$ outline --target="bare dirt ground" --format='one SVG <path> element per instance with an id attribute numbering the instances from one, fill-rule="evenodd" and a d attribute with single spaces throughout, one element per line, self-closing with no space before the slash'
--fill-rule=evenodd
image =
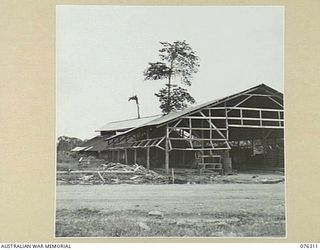
<path id="1" fill-rule="evenodd" d="M 63 237 L 285 237 L 285 212 L 284 183 L 268 184 L 256 184 L 251 182 L 251 184 L 242 184 L 234 183 L 230 184 L 162 185 L 67 185 L 57 186 L 56 207 L 56 237 Z"/>

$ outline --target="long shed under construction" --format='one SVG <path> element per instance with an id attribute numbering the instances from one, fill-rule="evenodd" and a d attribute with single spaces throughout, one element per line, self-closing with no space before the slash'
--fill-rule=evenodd
<path id="1" fill-rule="evenodd" d="M 177 112 L 173 112 L 167 115 L 161 115 L 108 123 L 97 131 L 101 134 L 73 150 L 88 154 L 94 154 L 107 160 L 129 164 L 137 163 L 143 165 L 149 169 L 163 167 L 168 173 L 170 168 L 189 168 L 196 167 L 229 173 L 234 168 L 238 169 L 245 168 L 284 168 L 284 115 L 283 94 L 263 84 L 262 84 L 227 97 L 209 102 Z"/>

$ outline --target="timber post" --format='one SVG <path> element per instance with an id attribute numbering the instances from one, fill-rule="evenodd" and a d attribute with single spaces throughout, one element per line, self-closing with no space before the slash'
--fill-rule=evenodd
<path id="1" fill-rule="evenodd" d="M 124 149 L 125 157 L 125 164 L 128 165 L 128 149 Z"/>
<path id="2" fill-rule="evenodd" d="M 262 141 L 263 155 L 263 166 L 265 167 L 267 165 L 266 162 L 266 136 L 264 128 L 262 128 L 262 138 L 261 143 Z"/>
<path id="3" fill-rule="evenodd" d="M 137 162 L 137 150 L 138 149 L 134 148 L 134 164 L 138 163 Z"/>
<path id="4" fill-rule="evenodd" d="M 232 173 L 232 160 L 230 157 L 230 148 L 227 148 L 224 153 L 224 157 L 222 160 L 223 170 L 224 174 L 228 174 Z M 226 142 L 229 146 L 229 128 L 228 115 L 227 102 L 224 103 L 225 109 L 225 121 L 226 135 L 225 133 Z"/>
<path id="5" fill-rule="evenodd" d="M 166 130 L 165 145 L 165 168 L 166 174 L 169 174 L 169 129 L 167 124 L 166 126 Z"/>
<path id="6" fill-rule="evenodd" d="M 150 147 L 147 147 L 146 150 L 147 155 L 146 159 L 147 163 L 146 161 L 147 169 L 150 170 Z M 149 130 L 147 130 L 147 141 L 150 137 L 149 134 Z"/>
<path id="7" fill-rule="evenodd" d="M 147 149 L 147 160 L 146 158 L 147 162 L 147 169 L 150 170 L 150 147 L 147 147 L 146 151 Z"/>
<path id="8" fill-rule="evenodd" d="M 224 103 L 225 109 L 225 117 L 226 125 L 225 123 L 226 129 L 226 139 L 229 143 L 229 128 L 228 117 L 227 102 Z M 225 157 L 228 158 L 230 157 L 230 149 L 227 149 L 225 152 Z"/>

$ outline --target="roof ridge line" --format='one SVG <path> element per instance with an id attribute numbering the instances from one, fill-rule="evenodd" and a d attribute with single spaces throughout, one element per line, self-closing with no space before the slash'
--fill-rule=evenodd
<path id="1" fill-rule="evenodd" d="M 139 120 L 140 119 L 149 118 L 157 116 L 159 116 L 162 114 L 157 114 L 159 115 L 154 115 L 146 116 L 138 118 L 133 118 L 121 120 L 113 121 L 106 124 L 116 123 L 124 121 Z"/>

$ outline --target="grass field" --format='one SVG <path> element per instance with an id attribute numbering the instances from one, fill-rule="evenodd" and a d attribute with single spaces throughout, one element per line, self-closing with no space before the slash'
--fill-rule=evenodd
<path id="1" fill-rule="evenodd" d="M 198 185 L 108 185 L 88 186 L 84 185 L 62 186 L 57 186 L 56 217 L 56 237 L 63 237 L 285 237 L 285 217 L 284 184 L 280 184 L 230 184 Z M 151 211 L 156 211 L 160 216 L 151 216 L 147 214 Z"/>

